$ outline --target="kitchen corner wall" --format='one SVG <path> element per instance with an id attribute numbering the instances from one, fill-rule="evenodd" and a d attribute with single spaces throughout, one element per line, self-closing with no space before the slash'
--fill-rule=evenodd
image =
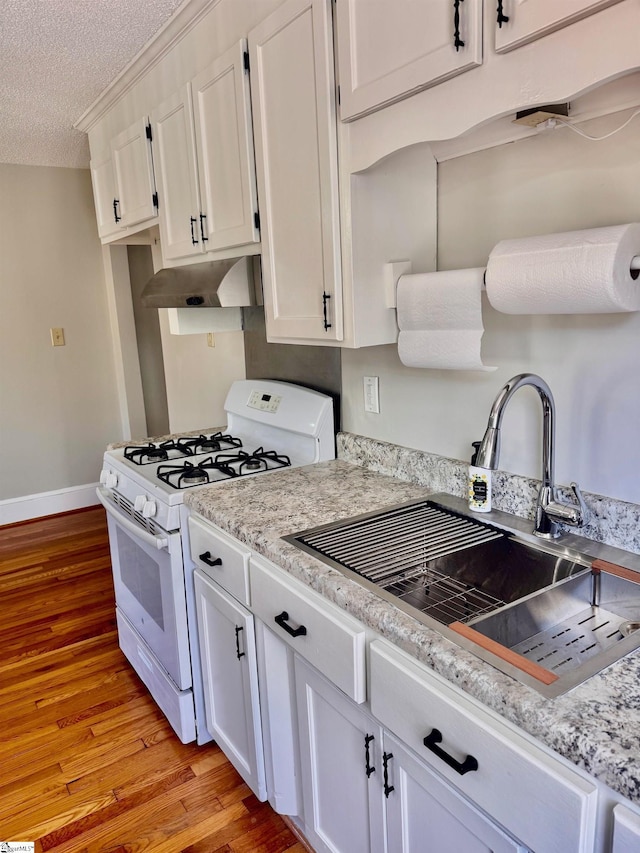
<path id="1" fill-rule="evenodd" d="M 105 445 L 121 435 L 101 248 L 97 235 L 89 170 L 0 164 L 0 524 L 39 514 L 24 498 L 45 493 L 63 493 L 63 504 L 48 512 L 72 508 L 76 489 L 92 494 L 95 504 L 95 489 L 80 489 L 97 481 Z M 64 327 L 65 347 L 51 347 L 50 327 Z"/>
<path id="2" fill-rule="evenodd" d="M 640 314 L 541 316 L 507 316 L 494 311 L 483 296 L 483 361 L 498 368 L 494 373 L 409 369 L 401 365 L 395 345 L 342 352 L 343 430 L 462 460 L 469 460 L 472 441 L 482 438 L 492 400 L 503 383 L 515 374 L 527 371 L 540 374 L 549 384 L 556 399 L 556 480 L 564 484 L 576 479 L 584 490 L 640 504 Z M 564 128 L 441 163 L 438 168 L 438 269 L 484 266 L 492 247 L 502 239 L 640 221 L 640 116 L 625 129 L 606 141 L 590 142 Z M 512 399 L 504 419 L 500 469 L 538 479 L 541 471 L 541 408 L 535 391 L 524 388 Z M 380 415 L 363 412 L 363 375 L 380 376 Z M 627 113 L 600 118 L 581 126 L 587 132 L 599 136 L 621 125 Z"/>

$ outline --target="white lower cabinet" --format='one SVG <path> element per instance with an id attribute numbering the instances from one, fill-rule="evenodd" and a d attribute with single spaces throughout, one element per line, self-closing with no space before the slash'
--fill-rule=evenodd
<path id="1" fill-rule="evenodd" d="M 640 816 L 629 809 L 619 804 L 614 807 L 613 812 L 614 823 L 613 836 L 612 853 L 638 853 L 640 850 Z"/>
<path id="2" fill-rule="evenodd" d="M 598 793 L 594 784 L 509 724 L 417 661 L 386 641 L 376 640 L 370 644 L 370 704 L 373 715 L 426 763 L 451 783 L 462 794 L 536 853 L 593 853 Z"/>
<path id="3" fill-rule="evenodd" d="M 387 834 L 387 853 L 422 853 L 427 850 L 433 853 L 524 853 L 527 849 L 511 837 L 406 749 L 398 739 L 384 732 L 384 752 L 386 756 L 388 796 L 386 800 Z"/>
<path id="4" fill-rule="evenodd" d="M 252 614 L 200 571 L 195 570 L 195 583 L 201 663 L 205 697 L 207 728 L 227 757 L 258 798 L 263 802 L 266 798 L 266 792 L 258 685 L 254 627 Z"/>
<path id="5" fill-rule="evenodd" d="M 295 664 L 300 738 L 302 780 L 306 835 L 315 850 L 336 853 L 459 853 L 524 853 L 525 848 L 511 838 L 423 763 L 419 761 L 362 708 L 356 705 L 298 657 Z"/>
<path id="6" fill-rule="evenodd" d="M 315 850 L 336 853 L 383 853 L 385 848 L 382 788 L 379 781 L 382 774 L 382 729 L 369 715 L 300 659 L 296 656 L 295 671 L 300 743 L 302 782 L 305 823 L 305 835 Z"/>

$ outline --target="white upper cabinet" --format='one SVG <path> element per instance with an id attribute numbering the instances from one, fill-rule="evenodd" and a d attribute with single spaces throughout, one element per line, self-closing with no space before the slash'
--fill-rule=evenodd
<path id="1" fill-rule="evenodd" d="M 257 204 L 248 76 L 246 64 L 246 41 L 241 41 L 152 112 L 152 119 L 160 205 L 159 212 L 163 258 L 169 260 L 255 243 L 260 239 L 257 216 Z"/>
<path id="2" fill-rule="evenodd" d="M 111 152 L 116 195 L 115 200 L 115 209 L 120 219 L 120 226 L 125 228 L 156 217 L 157 203 L 150 141 L 150 126 L 146 119 L 140 119 L 111 140 Z"/>
<path id="3" fill-rule="evenodd" d="M 191 87 L 187 84 L 152 112 L 151 116 L 154 135 L 154 148 L 159 198 L 159 221 L 162 252 L 165 260 L 183 257 L 202 252 L 202 243 L 200 235 L 200 205 L 191 101 Z"/>
<path id="4" fill-rule="evenodd" d="M 246 40 L 241 40 L 237 45 L 222 56 L 192 81 L 192 88 L 202 212 L 204 216 L 202 234 L 207 251 L 257 242 L 261 239 L 258 231 L 256 187 Z"/>
<path id="5" fill-rule="evenodd" d="M 261 213 L 263 286 L 268 340 L 321 342 L 343 340 L 339 223 L 338 171 L 332 37 L 331 0 L 288 0 L 249 33 L 252 102 L 256 151 L 256 166 Z"/>
<path id="6" fill-rule="evenodd" d="M 119 216 L 117 209 L 115 186 L 111 156 L 111 151 L 102 152 L 91 159 L 90 167 L 99 238 L 107 238 L 120 231 L 121 227 Z"/>
<path id="7" fill-rule="evenodd" d="M 343 120 L 351 119 L 482 64 L 482 0 L 459 0 L 455 2 L 403 0 L 341 0 L 336 5 L 336 13 L 340 95 L 340 115 Z"/>
<path id="8" fill-rule="evenodd" d="M 497 27 L 495 37 L 495 51 L 506 52 L 539 38 L 600 10 L 619 2 L 619 0 L 548 0 L 501 0 L 497 5 L 497 10 L 493 11 Z"/>

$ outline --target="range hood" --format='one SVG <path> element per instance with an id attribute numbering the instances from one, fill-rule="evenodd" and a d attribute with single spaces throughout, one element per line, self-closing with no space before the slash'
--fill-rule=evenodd
<path id="1" fill-rule="evenodd" d="M 193 307 L 216 308 L 249 306 L 255 304 L 256 285 L 259 281 L 259 260 L 257 256 L 244 257 L 212 261 L 188 266 L 162 269 L 152 276 L 143 289 L 141 296 L 142 303 L 145 307 L 160 308 L 180 308 Z"/>

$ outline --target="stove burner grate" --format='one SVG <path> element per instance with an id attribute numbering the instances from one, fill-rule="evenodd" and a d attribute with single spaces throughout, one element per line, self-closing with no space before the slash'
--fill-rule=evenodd
<path id="1" fill-rule="evenodd" d="M 260 447 L 252 453 L 240 450 L 237 454 L 227 453 L 221 453 L 216 456 L 216 463 L 221 461 L 229 465 L 233 465 L 238 475 L 243 475 L 290 466 L 291 462 L 289 457 L 283 454 L 278 454 L 274 451 L 266 451 Z"/>
<path id="2" fill-rule="evenodd" d="M 222 474 L 224 479 L 238 476 L 237 472 L 227 465 L 209 457 L 196 463 L 192 463 L 187 460 L 176 464 L 160 465 L 156 472 L 160 480 L 175 489 L 183 489 L 199 485 L 205 485 L 220 479 L 217 475 Z"/>
<path id="3" fill-rule="evenodd" d="M 189 448 L 190 452 L 194 454 L 216 452 L 228 449 L 232 447 L 240 448 L 243 445 L 241 440 L 229 434 L 224 434 L 220 431 L 210 435 L 202 435 L 195 437 L 183 437 L 178 440 L 178 445 Z"/>
<path id="4" fill-rule="evenodd" d="M 150 442 L 146 445 L 136 446 L 129 446 L 124 448 L 124 457 L 130 461 L 138 465 L 142 465 L 166 461 L 176 454 L 180 456 L 187 456 L 192 455 L 193 451 L 187 446 L 182 445 L 177 441 L 171 439 L 161 443 L 156 443 Z"/>

